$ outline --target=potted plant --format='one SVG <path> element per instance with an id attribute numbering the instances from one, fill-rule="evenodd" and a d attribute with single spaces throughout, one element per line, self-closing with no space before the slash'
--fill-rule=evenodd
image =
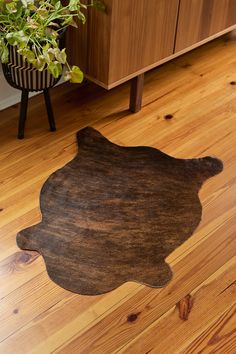
<path id="1" fill-rule="evenodd" d="M 94 7 L 103 11 L 104 7 L 99 0 L 90 0 L 89 4 L 84 4 L 79 0 L 69 0 L 66 4 L 60 0 L 0 0 L 0 60 L 2 64 L 4 75 L 8 83 L 12 86 L 22 91 L 21 107 L 18 134 L 18 138 L 24 138 L 24 128 L 26 117 L 28 98 L 29 91 L 44 91 L 45 100 L 49 118 L 50 128 L 52 131 L 56 129 L 52 111 L 49 93 L 49 88 L 53 87 L 59 80 L 63 72 L 63 67 L 66 66 L 64 74 L 64 80 L 74 83 L 80 83 L 83 79 L 83 74 L 78 66 L 70 66 L 67 60 L 66 50 L 64 46 L 65 31 L 68 26 L 78 27 L 78 21 L 85 23 L 86 18 L 82 10 L 87 10 L 88 7 Z"/>

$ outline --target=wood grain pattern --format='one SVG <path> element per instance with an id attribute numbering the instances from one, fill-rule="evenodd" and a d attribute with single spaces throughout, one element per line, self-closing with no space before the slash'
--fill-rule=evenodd
<path id="1" fill-rule="evenodd" d="M 71 62 L 75 62 L 84 69 L 86 77 L 105 88 L 110 89 L 165 62 L 214 38 L 236 27 L 236 0 L 138 0 L 131 0 L 127 1 L 119 0 L 104 0 L 107 9 L 105 14 L 92 9 L 88 10 L 88 20 L 82 31 L 71 30 L 68 36 L 68 49 Z"/>
<path id="2" fill-rule="evenodd" d="M 225 311 L 218 316 L 215 321 L 210 324 L 203 332 L 196 337 L 188 347 L 183 349 L 183 353 L 187 353 L 190 354 L 201 351 L 210 352 L 215 351 L 224 354 L 233 353 L 235 350 L 235 345 L 236 311 L 236 305 L 234 304 Z"/>
<path id="3" fill-rule="evenodd" d="M 108 84 L 109 80 L 110 60 L 110 49 L 112 14 L 112 5 L 114 0 L 105 0 L 104 3 L 106 7 L 106 11 L 104 12 L 98 11 L 92 8 L 89 12 L 87 35 L 88 44 L 87 55 L 87 72 L 88 76 L 92 76 L 96 80 L 103 82 L 104 84 Z"/>
<path id="4" fill-rule="evenodd" d="M 178 0 L 139 0 L 138 5 L 136 0 L 123 1 L 117 0 L 105 0 L 106 12 L 104 13 L 91 9 L 88 11 L 87 34 L 77 35 L 74 29 L 72 40 L 68 37 L 70 57 L 72 61 L 76 62 L 83 67 L 84 65 L 84 56 L 87 56 L 87 66 L 86 75 L 98 83 L 102 83 L 103 87 L 108 87 L 115 82 L 144 68 L 173 53 L 177 14 L 178 4 Z M 87 52 L 83 53 L 76 49 L 76 46 L 81 47 L 81 42 L 87 42 Z M 70 50 L 70 42 L 73 46 Z"/>
<path id="5" fill-rule="evenodd" d="M 234 259 L 216 273 L 214 277 L 210 277 L 203 285 L 192 292 L 193 300 L 192 308 L 188 319 L 183 322 L 178 315 L 178 309 L 173 308 L 164 316 L 155 322 L 143 333 L 125 347 L 118 351 L 120 353 L 139 353 L 142 347 L 142 352 L 160 353 L 165 352 L 165 348 L 168 348 L 169 353 L 175 353 L 177 348 L 180 353 L 192 353 L 200 352 L 200 349 L 207 352 L 211 351 L 221 352 L 220 347 L 224 352 L 224 345 L 233 350 L 235 343 L 231 342 L 235 334 L 235 328 L 231 332 L 226 328 L 224 329 L 220 326 L 227 327 L 227 321 L 232 320 L 232 324 L 235 323 L 235 309 L 236 301 L 234 300 L 236 289 L 236 283 L 228 284 L 236 269 Z M 198 346 L 192 352 L 190 348 L 187 349 L 182 347 L 182 339 L 186 344 L 190 341 L 197 342 L 197 337 L 200 342 Z M 208 345 L 202 347 L 201 339 L 204 339 L 205 333 L 208 333 L 209 340 Z M 162 337 L 162 341 L 158 343 L 152 333 L 157 333 Z M 207 319 L 205 313 L 204 304 L 207 300 L 209 304 Z M 191 329 L 187 321 L 191 321 L 194 325 Z M 215 316 L 217 319 L 217 327 L 214 329 Z M 218 283 L 216 288 L 213 279 Z M 225 324 L 222 321 L 227 315 Z M 199 336 L 202 330 L 204 334 Z M 217 332 L 222 334 L 217 336 Z"/>
<path id="6" fill-rule="evenodd" d="M 141 74 L 131 80 L 130 99 L 130 103 L 129 108 L 131 112 L 135 113 L 137 112 L 141 109 L 142 103 L 143 88 L 144 82 L 144 74 Z"/>
<path id="7" fill-rule="evenodd" d="M 68 57 L 68 61 L 71 65 L 75 65 L 79 66 L 81 70 L 85 73 L 87 72 L 88 61 L 87 54 L 87 43 L 88 45 L 87 36 L 87 24 L 82 24 L 80 21 L 78 24 L 78 28 L 70 27 L 67 29 L 66 36 L 67 49 Z"/>
<path id="8" fill-rule="evenodd" d="M 179 0 L 138 0 L 140 1 L 133 0 L 125 1 L 113 0 L 112 15 L 112 21 L 110 45 L 110 55 L 109 78 L 108 84 L 111 84 L 131 74 L 152 64 L 173 53 L 176 25 Z"/>
<path id="9" fill-rule="evenodd" d="M 217 33 L 235 24 L 236 22 L 236 0 L 180 0 L 180 6 L 178 23 L 176 35 L 175 52 L 180 51 Z"/>
<path id="10" fill-rule="evenodd" d="M 47 271 L 51 279 L 64 288 L 81 294 L 94 295 L 105 293 L 114 289 L 126 282 L 132 280 L 154 287 L 164 286 L 171 278 L 171 271 L 164 259 L 191 235 L 201 220 L 201 206 L 197 194 L 205 180 L 222 171 L 222 162 L 216 158 L 206 157 L 199 159 L 176 159 L 150 147 L 121 147 L 110 142 L 97 131 L 89 127 L 77 132 L 78 153 L 72 161 L 49 177 L 42 189 L 40 197 L 40 204 L 42 215 L 42 222 L 17 234 L 17 243 L 20 248 L 40 252 L 45 260 Z"/>
<path id="11" fill-rule="evenodd" d="M 66 84 L 55 88 L 51 95 L 57 118 L 58 130 L 55 134 L 47 133 L 47 116 L 40 96 L 32 97 L 29 107 L 29 120 L 27 128 L 27 139 L 18 142 L 15 136 L 17 128 L 18 106 L 0 112 L 0 315 L 0 352 L 5 354 L 52 353 L 61 351 L 65 354 L 76 353 L 96 353 L 109 354 L 123 350 L 142 335 L 139 353 L 144 354 L 147 343 L 143 340 L 146 331 L 152 334 L 151 340 L 167 354 L 171 343 L 176 344 L 174 351 L 207 352 L 234 353 L 236 349 L 234 334 L 235 327 L 234 304 L 235 258 L 236 183 L 235 176 L 236 163 L 235 154 L 236 128 L 236 87 L 235 64 L 236 37 L 218 39 L 174 60 L 145 75 L 145 87 L 142 111 L 132 115 L 127 109 L 129 89 L 128 83 L 108 92 L 92 84 L 86 84 L 83 88 Z M 174 277 L 164 289 L 151 289 L 133 282 L 127 283 L 107 294 L 91 297 L 71 293 L 59 287 L 48 278 L 42 257 L 35 257 L 36 253 L 20 251 L 16 244 L 15 236 L 20 230 L 40 222 L 39 199 L 40 189 L 48 176 L 74 158 L 77 150 L 75 132 L 89 124 L 115 143 L 124 146 L 148 145 L 159 149 L 172 156 L 183 158 L 210 155 L 215 155 L 224 161 L 224 171 L 206 182 L 199 195 L 204 211 L 202 221 L 192 237 L 174 251 L 166 260 L 173 271 Z M 177 305 L 189 293 L 194 301 L 187 321 L 180 320 Z M 165 332 L 165 321 L 158 326 L 158 320 L 163 321 L 167 317 L 167 327 L 172 329 Z M 170 113 L 174 117 L 168 121 L 164 117 Z"/>

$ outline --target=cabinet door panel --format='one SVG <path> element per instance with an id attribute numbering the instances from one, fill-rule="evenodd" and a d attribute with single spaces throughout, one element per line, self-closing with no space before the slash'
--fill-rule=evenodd
<path id="1" fill-rule="evenodd" d="M 109 85 L 121 79 L 158 61 L 163 58 L 173 54 L 175 33 L 176 27 L 179 0 L 113 0 L 111 28 L 110 56 L 109 79 Z"/>
<path id="2" fill-rule="evenodd" d="M 236 24 L 236 0 L 180 0 L 180 5 L 176 39 L 175 52 L 182 50 L 215 34 L 235 24 Z"/>
<path id="3" fill-rule="evenodd" d="M 139 71 L 144 72 L 151 65 L 172 54 L 174 50 L 174 43 L 177 21 L 179 0 L 103 0 L 106 7 L 106 12 L 100 12 L 93 9 L 88 10 L 88 18 L 85 26 L 79 25 L 79 32 L 71 28 L 68 32 L 68 52 L 70 61 L 80 66 L 89 78 L 102 86 L 107 88 L 118 84 L 120 79 L 124 81 L 131 75 Z"/>
<path id="4" fill-rule="evenodd" d="M 78 29 L 73 28 L 69 28 L 67 32 L 67 49 L 69 62 L 78 65 L 90 79 L 107 88 L 108 83 L 110 48 L 111 26 L 113 0 L 103 0 L 107 10 L 104 13 L 93 8 L 89 8 L 85 13 L 87 19 L 84 25 L 80 22 L 78 24 Z M 83 0 L 83 3 L 91 2 L 87 0 Z"/>

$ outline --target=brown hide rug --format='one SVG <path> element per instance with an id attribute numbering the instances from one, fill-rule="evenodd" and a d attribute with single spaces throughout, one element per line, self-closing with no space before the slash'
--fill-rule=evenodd
<path id="1" fill-rule="evenodd" d="M 152 287 L 163 287 L 172 278 L 172 272 L 165 259 L 168 255 L 190 237 L 200 222 L 202 209 L 198 193 L 204 181 L 222 171 L 223 167 L 221 160 L 210 157 L 191 159 L 177 159 L 151 147 L 123 147 L 113 144 L 93 128 L 87 127 L 77 133 L 78 153 L 74 159 L 49 177 L 41 190 L 40 203 L 42 214 L 42 221 L 38 224 L 22 231 L 16 236 L 19 248 L 38 251 L 44 258 L 48 274 L 52 280 L 61 286 L 76 293 L 93 295 L 105 293 L 128 281 L 136 281 Z"/>

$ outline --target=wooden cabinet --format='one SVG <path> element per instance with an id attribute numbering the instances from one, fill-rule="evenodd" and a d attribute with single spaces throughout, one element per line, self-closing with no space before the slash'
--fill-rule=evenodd
<path id="1" fill-rule="evenodd" d="M 134 108 L 136 103 L 140 106 L 140 96 L 142 92 L 143 73 L 211 39 L 236 28 L 236 0 L 104 0 L 106 7 L 106 13 L 99 12 L 94 9 L 89 10 L 86 25 L 80 25 L 80 30 L 71 29 L 68 34 L 68 41 L 69 61 L 79 65 L 89 79 L 107 89 L 114 87 L 139 75 L 139 79 L 134 79 L 131 86 L 132 111 L 138 111 Z"/>
<path id="2" fill-rule="evenodd" d="M 72 49 L 72 60 L 81 66 L 88 76 L 107 89 L 117 85 L 119 81 L 157 62 L 161 59 L 170 55 L 173 53 L 178 7 L 179 0 L 105 0 L 106 9 L 106 13 L 102 13 L 92 9 L 89 10 L 89 16 L 85 30 L 81 33 L 76 34 L 74 30 L 72 35 L 73 41 L 73 46 L 77 44 L 80 49 L 81 47 L 81 41 L 87 45 L 87 51 L 80 52 L 80 50 Z M 83 44 L 82 49 L 86 47 Z"/>
<path id="3" fill-rule="evenodd" d="M 108 79 L 107 84 L 111 85 L 128 76 L 154 63 L 167 56 L 171 55 L 173 51 L 177 17 L 178 0 L 138 0 L 138 7 L 137 0 L 131 0 L 125 1 L 117 0 L 113 0 L 111 29 L 109 34 L 110 38 L 110 42 Z"/>
<path id="4" fill-rule="evenodd" d="M 236 0 L 181 0 L 180 4 L 177 31 L 176 34 L 175 53 L 195 44 L 220 32 L 228 28 L 236 23 Z"/>

